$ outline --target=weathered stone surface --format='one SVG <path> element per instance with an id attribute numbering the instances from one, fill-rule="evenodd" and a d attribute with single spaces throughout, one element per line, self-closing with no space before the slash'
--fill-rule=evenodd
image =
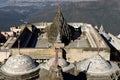
<path id="1" fill-rule="evenodd" d="M 72 27 L 68 25 L 64 18 L 62 12 L 61 14 L 61 10 L 59 6 L 58 9 L 58 11 L 54 20 L 53 19 L 53 24 L 52 22 L 51 26 L 47 27 L 48 39 L 49 42 L 53 43 L 57 40 L 58 36 L 59 36 L 62 43 L 68 44 L 70 41 L 72 37 Z M 74 28 L 73 29 L 74 31 Z"/>

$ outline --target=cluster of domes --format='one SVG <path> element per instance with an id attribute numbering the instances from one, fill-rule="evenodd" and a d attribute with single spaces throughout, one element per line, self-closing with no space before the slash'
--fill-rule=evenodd
<path id="1" fill-rule="evenodd" d="M 10 57 L 9 57 L 5 64 L 1 67 L 1 70 L 5 73 L 15 75 L 20 75 L 33 72 L 34 71 L 37 69 L 38 69 L 38 64 L 35 62 L 33 60 L 30 56 L 24 55 L 15 55 Z"/>
<path id="2" fill-rule="evenodd" d="M 68 63 L 65 59 L 61 58 L 58 58 L 58 65 L 62 68 L 63 72 L 65 72 L 72 69 L 74 70 L 75 65 L 77 66 L 76 67 L 77 71 L 82 72 L 86 72 L 84 73 L 92 75 L 96 76 L 94 75 L 105 76 L 109 76 L 113 74 L 114 73 L 119 70 L 119 67 L 115 64 L 111 62 L 107 61 L 98 54 L 99 55 L 92 56 L 92 57 L 78 63 L 74 63 L 76 64 L 74 65 L 70 64 L 68 64 Z M 6 74 L 14 76 L 15 75 L 20 75 L 29 74 L 34 72 L 41 68 L 42 69 L 42 68 L 47 70 L 48 72 L 54 65 L 55 67 L 55 58 L 52 58 L 47 62 L 46 63 L 41 65 L 41 67 L 29 56 L 25 55 L 14 55 L 10 57 L 9 57 L 5 64 L 1 67 L 2 72 Z M 42 74 L 41 72 L 40 74 Z"/>

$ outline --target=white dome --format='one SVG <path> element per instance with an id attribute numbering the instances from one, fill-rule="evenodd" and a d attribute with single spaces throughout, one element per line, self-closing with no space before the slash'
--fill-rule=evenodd
<path id="1" fill-rule="evenodd" d="M 62 67 L 63 67 L 67 66 L 67 62 L 62 58 L 59 58 L 58 61 L 58 65 Z M 51 66 L 55 65 L 55 58 L 50 59 L 47 63 L 46 62 L 47 66 Z"/>
<path id="2" fill-rule="evenodd" d="M 98 72 L 98 74 L 110 72 L 112 68 L 112 64 L 104 59 L 99 55 L 96 55 L 84 61 L 77 65 L 81 71 L 86 71 L 88 73 L 93 74 L 91 73 L 95 74 L 93 73 L 97 74 Z"/>
<path id="3" fill-rule="evenodd" d="M 37 65 L 33 60 L 32 58 L 26 55 L 14 55 L 16 56 L 12 56 L 9 58 L 8 59 L 6 62 L 1 68 L 2 71 L 9 74 L 16 74 L 14 75 L 19 74 L 23 74 L 37 67 Z"/>
<path id="4" fill-rule="evenodd" d="M 55 65 L 55 58 L 51 58 L 44 66 L 45 69 L 49 70 L 50 68 L 50 67 Z M 58 65 L 62 67 L 62 68 L 67 66 L 68 64 L 63 58 L 59 58 L 58 61 Z"/>

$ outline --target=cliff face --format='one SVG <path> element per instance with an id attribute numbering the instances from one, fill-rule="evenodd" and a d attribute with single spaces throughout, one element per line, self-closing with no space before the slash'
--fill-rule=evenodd
<path id="1" fill-rule="evenodd" d="M 58 11 L 55 18 L 54 19 L 52 24 L 51 25 L 47 30 L 48 36 L 48 41 L 52 43 L 57 42 L 55 41 L 59 39 L 57 38 L 59 38 L 61 42 L 66 44 L 66 45 L 71 41 L 72 35 L 72 31 L 70 27 L 65 20 L 62 13 L 61 14 L 61 10 L 59 6 L 58 9 Z"/>

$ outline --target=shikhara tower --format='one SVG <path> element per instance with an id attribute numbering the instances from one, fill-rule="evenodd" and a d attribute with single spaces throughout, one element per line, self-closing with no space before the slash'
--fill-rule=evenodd
<path id="1" fill-rule="evenodd" d="M 73 34 L 72 31 L 72 27 L 68 25 L 64 18 L 62 13 L 61 10 L 60 6 L 58 6 L 58 10 L 56 16 L 53 21 L 51 25 L 48 27 L 47 26 L 48 40 L 49 42 L 54 43 L 58 38 L 58 36 L 62 43 L 64 43 L 65 45 L 69 44 L 70 40 L 71 42 L 72 34 Z"/>

